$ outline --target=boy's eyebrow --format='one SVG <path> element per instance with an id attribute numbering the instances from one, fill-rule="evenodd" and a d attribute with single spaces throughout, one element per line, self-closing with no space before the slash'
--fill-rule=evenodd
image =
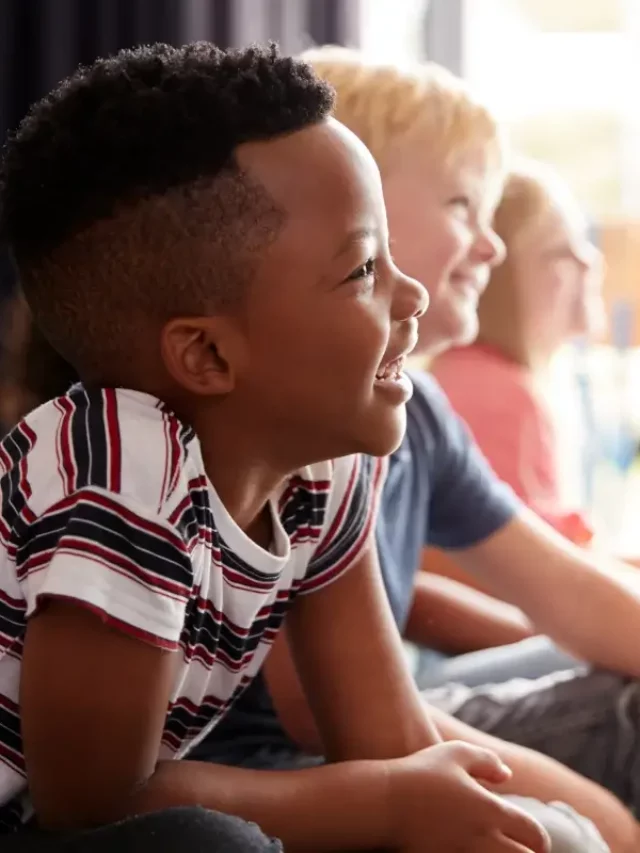
<path id="1" fill-rule="evenodd" d="M 349 233 L 334 256 L 334 260 L 338 258 L 355 244 L 366 242 L 376 238 L 378 232 L 373 229 L 362 228 L 353 231 Z"/>

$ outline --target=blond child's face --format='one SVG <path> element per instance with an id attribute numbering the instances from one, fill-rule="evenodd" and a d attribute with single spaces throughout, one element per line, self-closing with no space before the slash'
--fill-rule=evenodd
<path id="1" fill-rule="evenodd" d="M 479 298 L 487 284 L 491 268 L 504 260 L 504 246 L 490 226 L 503 188 L 502 173 L 495 164 L 495 153 L 487 144 L 470 145 L 448 158 L 431 153 L 424 144 L 411 143 L 385 172 L 383 182 L 394 260 L 402 271 L 422 282 L 430 294 L 430 309 L 421 319 L 420 340 L 417 352 L 434 355 L 456 345 L 468 344 L 475 339 L 478 329 L 477 310 Z"/>

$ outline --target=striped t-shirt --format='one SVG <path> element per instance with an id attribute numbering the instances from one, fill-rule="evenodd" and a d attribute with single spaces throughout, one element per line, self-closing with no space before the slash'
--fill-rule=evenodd
<path id="1" fill-rule="evenodd" d="M 108 623 L 141 640 L 182 655 L 167 713 L 159 758 L 181 758 L 211 730 L 257 673 L 294 597 L 322 588 L 348 569 L 362 551 L 370 529 L 382 464 L 369 458 L 351 457 L 309 466 L 290 478 L 270 501 L 273 537 L 270 550 L 261 549 L 233 522 L 207 477 L 197 436 L 153 396 L 124 389 L 87 390 L 78 385 L 67 394 L 39 408 L 19 424 L 0 444 L 0 742 L 0 831 L 13 829 L 31 814 L 20 730 L 18 690 L 26 621 L 46 596 L 64 596 L 100 615 Z"/>

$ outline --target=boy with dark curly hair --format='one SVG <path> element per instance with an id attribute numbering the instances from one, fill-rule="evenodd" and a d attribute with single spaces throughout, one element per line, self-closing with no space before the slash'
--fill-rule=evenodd
<path id="1" fill-rule="evenodd" d="M 398 270 L 391 259 L 379 174 L 363 144 L 329 116 L 334 94 L 304 63 L 281 57 L 274 48 L 224 52 L 206 43 L 177 49 L 161 45 L 129 51 L 81 70 L 33 108 L 8 146 L 2 171 L 2 222 L 34 320 L 82 382 L 22 420 L 0 446 L 0 798 L 4 848 L 18 850 L 252 851 L 276 848 L 254 825 L 295 851 L 377 849 L 459 851 L 547 850 L 547 837 L 535 821 L 479 784 L 509 777 L 493 753 L 460 744 L 440 744 L 407 671 L 379 577 L 371 532 L 383 457 L 401 442 L 411 385 L 402 368 L 427 301 L 423 288 Z M 262 772 L 190 762 L 189 752 L 217 724 L 259 670 L 286 615 L 292 648 L 332 764 L 293 772 Z M 375 678 L 364 659 L 376 659 Z M 365 696 L 368 714 L 356 714 Z"/>

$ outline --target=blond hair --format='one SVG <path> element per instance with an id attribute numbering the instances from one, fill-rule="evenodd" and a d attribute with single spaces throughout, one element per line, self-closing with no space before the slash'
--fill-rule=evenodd
<path id="1" fill-rule="evenodd" d="M 493 226 L 494 230 L 504 243 L 507 251 L 504 263 L 493 269 L 488 286 L 480 300 L 478 309 L 479 327 L 478 341 L 494 346 L 516 363 L 530 367 L 534 364 L 535 342 L 527 337 L 522 296 L 517 284 L 514 266 L 518 244 L 554 205 L 554 189 L 563 188 L 560 178 L 550 167 L 532 160 L 521 158 L 511 166 L 500 203 L 496 211 Z"/>
<path id="2" fill-rule="evenodd" d="M 361 52 L 347 48 L 327 46 L 307 51 L 302 57 L 312 65 L 317 74 L 333 86 L 338 94 L 334 116 L 355 133 L 370 150 L 382 170 L 404 141 L 428 139 L 430 153 L 435 151 L 446 157 L 471 144 L 480 142 L 497 143 L 501 153 L 504 142 L 498 122 L 486 107 L 474 98 L 464 82 L 442 67 L 432 62 L 407 67 L 369 62 Z"/>

